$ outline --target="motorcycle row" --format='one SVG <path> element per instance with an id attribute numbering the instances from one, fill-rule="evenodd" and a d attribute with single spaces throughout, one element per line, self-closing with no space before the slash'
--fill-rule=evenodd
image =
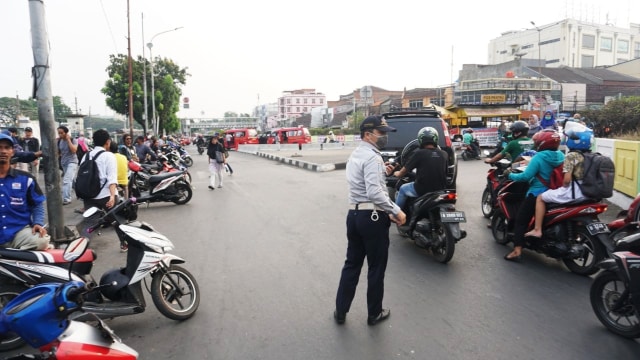
<path id="1" fill-rule="evenodd" d="M 570 271 L 583 276 L 590 276 L 600 271 L 591 285 L 590 296 L 592 307 L 597 317 L 610 331 L 628 338 L 640 338 L 640 193 L 627 209 L 618 214 L 616 219 L 607 224 L 600 221 L 598 216 L 607 210 L 607 204 L 597 199 L 589 199 L 561 204 L 548 204 L 543 224 L 542 238 L 525 238 L 525 247 L 555 259 L 561 260 Z M 406 225 L 396 227 L 400 235 L 410 238 L 418 247 L 429 250 L 436 260 L 442 263 L 450 262 L 455 250 L 455 244 L 466 236 L 466 232 L 460 228 L 460 223 L 466 222 L 465 212 L 455 209 L 457 194 L 454 188 L 425 194 L 417 198 L 409 198 L 404 210 L 407 216 Z M 490 228 L 496 242 L 505 245 L 513 240 L 513 227 L 518 208 L 528 190 L 528 183 L 511 181 L 502 173 L 513 166 L 510 161 L 504 159 L 492 164 L 487 174 L 487 183 L 481 198 L 481 207 L 484 217 L 491 220 Z M 415 180 L 415 174 L 410 173 L 402 179 L 387 175 L 386 181 L 392 200 L 402 184 Z M 397 158 L 388 158 L 390 164 L 401 166 L 404 159 L 408 159 L 418 146 L 415 139 L 405 147 Z M 534 221 L 532 217 L 528 230 L 533 229 Z"/>
<path id="2" fill-rule="evenodd" d="M 166 149 L 159 153 L 157 164 L 141 164 L 130 162 L 129 198 L 123 200 L 107 211 L 91 208 L 83 212 L 82 236 L 67 244 L 65 249 L 51 249 L 43 251 L 30 251 L 0 248 L 0 351 L 12 350 L 27 344 L 40 351 L 36 354 L 21 354 L 7 359 L 138 359 L 138 353 L 122 342 L 102 320 L 143 313 L 146 308 L 143 288 L 148 291 L 157 310 L 169 319 L 181 321 L 191 318 L 199 308 L 200 294 L 198 283 L 192 274 L 182 266 L 185 260 L 171 253 L 174 248 L 172 241 L 145 222 L 136 220 L 138 203 L 168 201 L 183 204 L 190 200 L 192 192 L 188 172 L 177 149 Z M 113 226 L 119 240 L 128 244 L 125 266 L 108 270 L 96 281 L 91 271 L 97 257 L 95 251 L 88 248 L 88 236 L 109 225 Z"/>
<path id="3" fill-rule="evenodd" d="M 606 212 L 607 204 L 595 199 L 580 200 L 562 204 L 548 204 L 543 223 L 543 233 L 541 238 L 526 237 L 524 247 L 562 261 L 569 270 L 577 274 L 588 276 L 598 273 L 593 280 L 590 291 L 590 302 L 597 317 L 606 328 L 619 335 L 629 338 L 640 338 L 640 193 L 627 209 L 619 213 L 616 219 L 606 224 L 599 220 L 598 215 Z M 484 217 L 491 219 L 491 231 L 496 242 L 503 245 L 512 241 L 514 218 L 527 190 L 528 183 L 510 181 L 503 173 L 506 169 L 511 168 L 511 163 L 504 159 L 492 164 L 487 174 L 487 183 L 481 198 L 481 207 Z M 528 230 L 534 228 L 532 218 Z"/>

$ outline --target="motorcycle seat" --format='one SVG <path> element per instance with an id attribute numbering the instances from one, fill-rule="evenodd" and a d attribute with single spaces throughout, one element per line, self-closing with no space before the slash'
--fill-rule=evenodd
<path id="1" fill-rule="evenodd" d="M 68 263 L 63 257 L 64 249 L 50 249 L 42 251 L 27 250 L 23 250 L 8 248 L 0 248 L 0 258 L 7 259 L 24 261 L 47 264 Z M 93 262 L 96 258 L 94 251 L 87 251 L 75 262 Z"/>
<path id="2" fill-rule="evenodd" d="M 567 207 L 574 206 L 582 204 L 591 203 L 595 203 L 599 202 L 593 199 L 579 199 L 577 200 L 573 200 L 569 202 L 563 203 L 547 203 L 547 209 L 550 209 L 562 207 Z"/>
<path id="3" fill-rule="evenodd" d="M 157 183 L 168 178 L 174 177 L 178 175 L 182 175 L 184 173 L 181 171 L 173 171 L 169 172 L 152 175 L 148 180 L 152 183 Z"/>
<path id="4" fill-rule="evenodd" d="M 623 251 L 640 252 L 640 231 L 639 233 L 635 233 L 627 236 L 617 241 L 615 248 L 615 251 Z"/>

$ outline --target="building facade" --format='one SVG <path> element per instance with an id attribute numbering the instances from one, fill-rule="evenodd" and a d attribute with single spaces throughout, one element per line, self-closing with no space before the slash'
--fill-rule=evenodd
<path id="1" fill-rule="evenodd" d="M 326 96 L 314 89 L 298 89 L 300 90 L 284 91 L 278 101 L 278 118 L 282 121 L 292 120 L 306 113 L 310 113 L 312 108 L 326 106 Z"/>
<path id="2" fill-rule="evenodd" d="M 488 64 L 493 65 L 504 63 L 520 58 L 527 59 L 538 59 L 543 61 L 543 66 L 550 67 L 568 66 L 578 68 L 589 68 L 613 65 L 640 58 L 640 24 L 631 23 L 628 28 L 599 24 L 571 19 L 565 19 L 560 21 L 544 25 L 537 26 L 533 24 L 533 28 L 519 31 L 509 31 L 490 41 L 488 48 Z"/>

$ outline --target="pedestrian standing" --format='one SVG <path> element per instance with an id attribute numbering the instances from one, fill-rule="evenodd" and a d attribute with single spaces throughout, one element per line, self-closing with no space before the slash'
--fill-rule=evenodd
<path id="1" fill-rule="evenodd" d="M 22 139 L 18 135 L 18 130 L 14 127 L 10 127 L 8 130 L 13 140 L 14 144 L 14 153 L 21 153 L 26 151 L 22 145 Z M 29 163 L 25 162 L 15 162 L 12 167 L 23 171 L 28 172 Z"/>
<path id="2" fill-rule="evenodd" d="M 275 133 L 274 139 L 274 143 L 277 145 L 277 149 L 279 152 L 280 148 L 280 142 L 279 133 Z"/>
<path id="3" fill-rule="evenodd" d="M 216 187 L 221 188 L 223 187 L 223 173 L 226 161 L 225 152 L 224 146 L 219 142 L 219 134 L 215 133 L 210 140 L 210 142 L 208 145 L 207 154 L 209 158 L 209 163 L 210 179 L 208 188 L 214 191 Z"/>
<path id="4" fill-rule="evenodd" d="M 355 293 L 365 257 L 368 264 L 367 287 L 368 325 L 374 325 L 390 316 L 390 310 L 382 307 L 384 291 L 384 277 L 388 260 L 389 230 L 392 221 L 402 226 L 406 220 L 406 215 L 389 197 L 385 181 L 385 175 L 390 175 L 394 167 L 384 163 L 379 150 L 387 144 L 387 132 L 394 131 L 381 116 L 369 116 L 362 122 L 360 129 L 362 142 L 352 153 L 347 163 L 346 173 L 349 190 L 349 208 L 346 221 L 348 245 L 345 262 L 342 271 L 336 298 L 336 306 L 333 319 L 339 324 L 343 324 L 350 309 Z"/>
<path id="5" fill-rule="evenodd" d="M 62 188 L 63 194 L 63 205 L 67 205 L 71 203 L 72 200 L 71 193 L 73 182 L 75 178 L 78 166 L 78 160 L 76 154 L 78 144 L 76 139 L 73 138 L 69 133 L 69 129 L 65 126 L 59 126 L 57 129 L 58 135 L 57 146 L 58 146 L 60 161 L 60 166 L 63 172 L 63 184 Z"/>
<path id="6" fill-rule="evenodd" d="M 31 127 L 26 127 L 24 131 L 25 131 L 25 135 L 23 139 L 21 144 L 24 151 L 31 152 L 40 152 L 40 144 L 39 139 L 33 136 L 33 131 Z M 38 176 L 38 169 L 39 163 L 38 159 L 37 159 L 29 163 L 29 171 L 37 180 Z"/>

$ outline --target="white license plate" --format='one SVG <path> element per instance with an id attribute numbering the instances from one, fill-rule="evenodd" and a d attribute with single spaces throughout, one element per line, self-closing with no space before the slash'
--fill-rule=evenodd
<path id="1" fill-rule="evenodd" d="M 609 233 L 610 231 L 607 225 L 603 223 L 591 223 L 586 225 L 586 227 L 590 235 L 595 235 L 603 233 Z"/>
<path id="2" fill-rule="evenodd" d="M 444 222 L 466 222 L 465 212 L 461 211 L 441 211 L 440 213 L 441 221 Z"/>

